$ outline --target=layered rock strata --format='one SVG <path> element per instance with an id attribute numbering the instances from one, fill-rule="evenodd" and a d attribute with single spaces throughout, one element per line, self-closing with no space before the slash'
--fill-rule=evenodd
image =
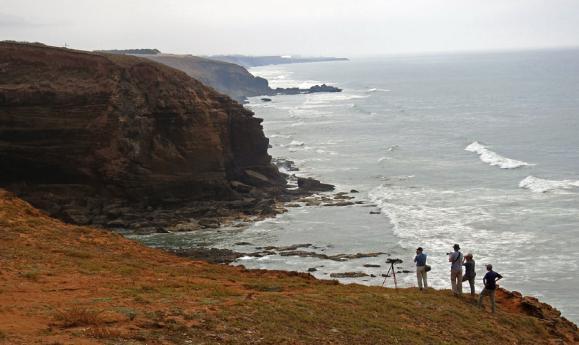
<path id="1" fill-rule="evenodd" d="M 243 214 L 268 213 L 275 211 L 275 196 L 283 190 L 285 182 L 267 153 L 268 141 L 263 132 L 260 119 L 234 101 L 177 70 L 133 56 L 98 54 L 37 45 L 8 42 L 0 42 L 0 183 L 51 214 L 72 222 L 123 227 L 144 215 L 161 219 L 177 206 L 184 207 L 182 219 L 229 214 L 231 208 Z"/>

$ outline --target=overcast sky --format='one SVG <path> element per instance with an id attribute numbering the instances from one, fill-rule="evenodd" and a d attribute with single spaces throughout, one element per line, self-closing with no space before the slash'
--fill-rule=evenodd
<path id="1" fill-rule="evenodd" d="M 66 42 L 71 48 L 88 49 L 157 48 L 165 52 L 202 54 L 237 53 L 253 55 L 288 54 L 350 56 L 429 52 L 508 49 L 579 46 L 579 0 L 298 0 L 138 0 L 0 0 L 0 40 L 36 41 L 62 47 Z"/>

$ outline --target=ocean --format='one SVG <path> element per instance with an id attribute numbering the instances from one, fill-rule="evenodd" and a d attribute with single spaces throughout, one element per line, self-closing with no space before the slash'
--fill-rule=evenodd
<path id="1" fill-rule="evenodd" d="M 477 284 L 480 291 L 485 263 L 491 263 L 504 278 L 499 285 L 536 297 L 556 307 L 570 320 L 579 323 L 579 157 L 579 50 L 536 51 L 358 58 L 350 61 L 266 66 L 251 69 L 252 73 L 268 79 L 272 87 L 308 86 L 325 83 L 341 87 L 344 92 L 273 96 L 270 103 L 254 97 L 247 106 L 263 119 L 264 131 L 270 139 L 272 157 L 293 160 L 300 170 L 291 174 L 313 177 L 336 185 L 338 192 L 360 191 L 351 195 L 364 204 L 340 207 L 306 206 L 289 208 L 289 212 L 251 225 L 180 234 L 159 234 L 137 237 L 148 245 L 182 247 L 202 245 L 252 253 L 263 246 L 281 246 L 305 243 L 314 245 L 301 250 L 329 254 L 382 252 L 389 253 L 373 257 L 337 261 L 309 257 L 270 255 L 262 257 L 242 257 L 236 263 L 252 268 L 304 271 L 314 268 L 313 276 L 328 280 L 331 273 L 364 272 L 375 276 L 339 279 L 345 283 L 383 285 L 387 258 L 401 258 L 400 270 L 412 270 L 415 247 L 422 246 L 432 267 L 428 281 L 434 288 L 450 288 L 447 254 L 457 242 L 465 253 L 473 253 L 477 266 Z M 413 272 L 397 275 L 401 286 L 415 286 L 417 280 Z M 393 287 L 392 278 L 387 278 L 385 286 Z"/>

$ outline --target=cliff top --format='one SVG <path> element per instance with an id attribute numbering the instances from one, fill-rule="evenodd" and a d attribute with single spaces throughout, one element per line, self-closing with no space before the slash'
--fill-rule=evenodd
<path id="1" fill-rule="evenodd" d="M 139 244 L 112 233 L 92 228 L 68 225 L 49 217 L 8 193 L 0 190 L 0 307 L 0 343 L 17 344 L 47 343 L 54 344 L 188 344 L 447 344 L 451 343 L 502 344 L 572 344 L 579 340 L 576 326 L 560 317 L 557 311 L 535 300 L 503 292 L 498 293 L 499 310 L 496 316 L 478 309 L 471 300 L 454 298 L 448 290 L 420 293 L 415 289 L 391 289 L 353 285 L 339 285 L 334 282 L 319 281 L 305 274 L 269 271 L 248 271 L 242 268 L 189 261 Z"/>

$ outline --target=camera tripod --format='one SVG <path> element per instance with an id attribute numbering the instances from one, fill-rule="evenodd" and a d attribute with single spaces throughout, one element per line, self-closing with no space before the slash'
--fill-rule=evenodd
<path id="1" fill-rule="evenodd" d="M 394 265 L 394 264 L 398 264 L 403 262 L 402 260 L 398 259 L 387 259 L 386 263 L 387 263 L 391 264 L 387 272 L 384 276 L 385 278 L 382 285 L 384 287 L 385 284 L 388 277 L 389 278 L 391 273 L 394 281 L 395 289 L 397 289 L 397 284 L 396 271 Z"/>

